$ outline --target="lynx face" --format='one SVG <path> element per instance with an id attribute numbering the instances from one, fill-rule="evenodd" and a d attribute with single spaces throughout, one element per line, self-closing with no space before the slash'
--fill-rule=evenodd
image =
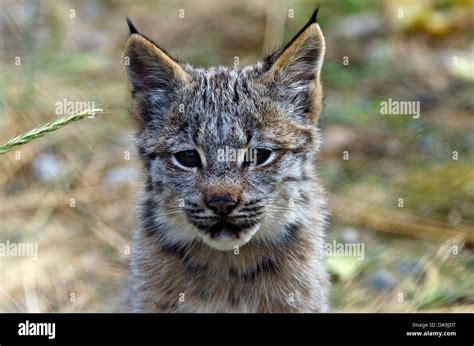
<path id="1" fill-rule="evenodd" d="M 319 78 L 324 52 L 324 39 L 313 14 L 312 19 L 288 45 L 255 65 L 242 68 L 214 67 L 206 69 L 192 67 L 173 58 L 157 45 L 137 31 L 129 21 L 131 35 L 127 41 L 124 57 L 129 59 L 128 75 L 131 82 L 134 105 L 133 113 L 139 125 L 137 144 L 146 169 L 147 183 L 142 205 L 146 226 L 153 232 L 157 232 L 170 243 L 201 241 L 218 250 L 231 250 L 250 241 L 273 241 L 283 236 L 297 213 L 309 203 L 309 192 L 304 187 L 313 177 L 314 155 L 318 148 L 319 138 L 316 125 L 321 109 L 322 94 Z"/>

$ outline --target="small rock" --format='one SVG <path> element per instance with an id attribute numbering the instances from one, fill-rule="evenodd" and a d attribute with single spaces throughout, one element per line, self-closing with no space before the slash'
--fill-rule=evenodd
<path id="1" fill-rule="evenodd" d="M 419 280 L 423 279 L 424 275 L 424 269 L 422 265 L 419 261 L 413 260 L 402 260 L 398 262 L 397 267 L 400 272 L 401 273 L 407 276 L 409 276 L 417 280 Z"/>
<path id="2" fill-rule="evenodd" d="M 120 166 L 108 170 L 103 179 L 104 183 L 109 184 L 119 184 L 130 183 L 136 181 L 139 177 L 139 172 L 137 168 L 129 166 Z"/>
<path id="3" fill-rule="evenodd" d="M 51 181 L 57 179 L 60 175 L 62 169 L 62 165 L 58 158 L 54 154 L 48 153 L 39 153 L 33 161 L 32 165 L 32 169 L 35 176 L 44 181 Z"/>
<path id="4" fill-rule="evenodd" d="M 391 273 L 388 271 L 384 269 L 379 269 L 371 276 L 370 280 L 370 284 L 375 290 L 380 291 L 389 291 L 393 289 L 397 286 L 398 282 L 397 278 Z"/>
<path id="5" fill-rule="evenodd" d="M 335 26 L 337 28 L 336 35 L 352 39 L 367 39 L 367 38 L 383 34 L 384 28 L 382 17 L 372 12 L 366 12 L 366 13 L 354 15 L 346 17 L 338 22 Z"/>
<path id="6" fill-rule="evenodd" d="M 394 56 L 395 52 L 393 46 L 383 39 L 377 39 L 372 42 L 368 45 L 368 49 L 366 51 L 363 56 L 365 60 L 369 60 L 374 63 L 378 62 L 383 63 L 390 59 Z"/>
<path id="7" fill-rule="evenodd" d="M 345 243 L 357 243 L 357 242 L 359 239 L 359 233 L 356 229 L 352 228 L 346 228 L 348 229 L 344 229 L 341 233 L 341 241 Z"/>

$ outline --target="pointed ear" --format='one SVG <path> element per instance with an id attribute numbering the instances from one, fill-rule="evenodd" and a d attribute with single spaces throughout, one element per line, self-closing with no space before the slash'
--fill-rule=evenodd
<path id="1" fill-rule="evenodd" d="M 128 24 L 130 29 L 130 35 L 127 41 L 123 55 L 128 77 L 132 85 L 132 97 L 139 103 L 144 104 L 148 109 L 156 104 L 150 105 L 151 99 L 155 103 L 163 105 L 167 104 L 172 93 L 178 88 L 183 86 L 189 82 L 190 77 L 177 61 L 156 44 L 145 36 L 139 33 L 139 32 L 127 17 Z M 143 113 L 142 116 L 147 116 Z"/>
<path id="2" fill-rule="evenodd" d="M 324 37 L 320 28 L 316 22 L 317 8 L 308 22 L 299 32 L 286 46 L 265 59 L 263 79 L 276 92 L 276 96 L 285 106 L 288 112 L 298 119 L 316 122 L 322 109 L 322 90 L 320 80 L 320 73 L 323 62 L 325 47 Z"/>

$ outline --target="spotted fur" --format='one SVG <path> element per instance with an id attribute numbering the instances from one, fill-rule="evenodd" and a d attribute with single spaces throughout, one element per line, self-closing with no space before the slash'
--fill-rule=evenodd
<path id="1" fill-rule="evenodd" d="M 137 312 L 323 312 L 327 310 L 329 281 L 324 258 L 324 234 L 327 216 L 324 193 L 315 171 L 315 157 L 320 141 L 317 123 L 322 107 L 322 91 L 320 77 L 325 45 L 315 13 L 309 22 L 287 46 L 254 65 L 240 68 L 221 67 L 195 68 L 170 56 L 165 50 L 143 35 L 129 22 L 131 32 L 123 56 L 128 59 L 127 72 L 132 86 L 133 114 L 138 123 L 137 144 L 146 175 L 146 181 L 138 203 L 139 224 L 134 233 L 125 311 Z M 218 151 L 224 148 L 263 148 L 272 151 L 268 164 L 245 166 L 240 162 L 218 160 Z M 214 195 L 224 195 L 239 202 L 233 211 L 222 220 L 206 204 L 206 198 Z M 187 150 L 197 150 L 202 166 L 187 169 L 179 166 L 173 158 L 174 153 Z"/>

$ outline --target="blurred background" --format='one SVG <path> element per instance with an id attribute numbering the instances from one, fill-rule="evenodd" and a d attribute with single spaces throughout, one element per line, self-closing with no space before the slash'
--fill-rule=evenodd
<path id="1" fill-rule="evenodd" d="M 0 312 L 111 312 L 117 302 L 127 270 L 131 231 L 134 220 L 134 202 L 141 178 L 140 165 L 133 147 L 134 124 L 129 114 L 128 86 L 120 55 L 129 32 L 124 17 L 131 17 L 138 29 L 174 54 L 196 66 L 233 65 L 237 56 L 241 65 L 251 64 L 288 41 L 310 18 L 315 1 L 38 1 L 1 1 L 0 23 L 1 37 L 0 143 L 59 116 L 57 104 L 65 101 L 84 101 L 108 108 L 106 114 L 90 117 L 0 156 L 0 243 L 29 243 L 38 245 L 38 258 L 0 257 Z M 320 6 L 318 19 L 326 37 L 327 50 L 323 71 L 325 109 L 320 122 L 324 143 L 319 156 L 319 170 L 329 194 L 333 222 L 328 232 L 328 242 L 364 244 L 364 256 L 330 256 L 328 260 L 333 281 L 332 310 L 344 312 L 474 311 L 474 124 L 473 120 L 474 70 L 474 0 L 384 0 L 343 0 L 339 1 L 317 1 Z M 420 101 L 421 117 L 381 115 L 381 103 L 389 100 Z"/>

